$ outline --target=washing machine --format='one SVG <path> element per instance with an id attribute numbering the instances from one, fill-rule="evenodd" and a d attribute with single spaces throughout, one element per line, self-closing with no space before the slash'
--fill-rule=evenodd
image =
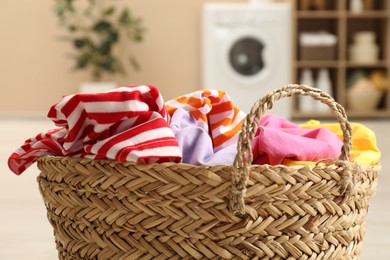
<path id="1" fill-rule="evenodd" d="M 279 88 L 291 82 L 291 42 L 291 7 L 289 3 L 264 3 L 253 4 L 237 3 L 208 3 L 203 6 L 202 69 L 202 87 L 206 89 L 219 89 L 227 92 L 232 99 L 234 104 L 243 111 L 248 112 L 256 100 L 260 98 L 273 89 Z M 277 114 L 286 118 L 291 118 L 291 100 L 284 99 L 275 103 L 270 113 Z"/>

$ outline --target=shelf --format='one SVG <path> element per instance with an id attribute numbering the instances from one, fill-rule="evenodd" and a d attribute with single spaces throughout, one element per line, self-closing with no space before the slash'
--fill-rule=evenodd
<path id="1" fill-rule="evenodd" d="M 336 68 L 340 65 L 339 62 L 338 62 L 334 60 L 326 60 L 322 61 L 314 60 L 300 60 L 296 62 L 297 68 L 321 68 L 325 67 L 330 68 Z"/>
<path id="2" fill-rule="evenodd" d="M 370 119 L 389 118 L 390 116 L 390 115 L 389 111 L 385 110 L 363 111 L 355 111 L 346 109 L 346 113 L 349 119 Z M 329 119 L 336 119 L 335 115 L 332 113 L 304 113 L 296 110 L 292 112 L 292 116 L 294 119 L 301 120 L 316 119 L 314 120 Z"/>
<path id="3" fill-rule="evenodd" d="M 338 11 L 298 11 L 296 14 L 297 18 L 304 19 L 338 19 L 339 17 L 343 17 L 351 19 L 384 19 L 388 18 L 389 13 L 388 15 L 387 11 L 381 10 L 377 11 L 364 11 L 360 13 L 353 13 L 349 11 L 345 11 L 338 13 Z"/>
<path id="4" fill-rule="evenodd" d="M 385 68 L 388 66 L 388 62 L 386 61 L 379 61 L 371 63 L 364 63 L 349 61 L 346 62 L 346 67 L 351 68 Z"/>
<path id="5" fill-rule="evenodd" d="M 298 11 L 296 15 L 297 15 L 298 18 L 319 19 L 325 19 L 336 18 L 338 17 L 337 13 L 334 12 L 336 11 Z"/>
<path id="6" fill-rule="evenodd" d="M 361 70 L 366 74 L 368 79 L 372 72 L 377 71 L 385 75 L 388 79 L 383 78 L 381 83 L 390 81 L 390 0 L 378 0 L 364 1 L 364 5 L 367 9 L 359 13 L 353 13 L 350 9 L 351 5 L 349 0 L 324 1 L 325 5 L 312 7 L 318 10 L 307 10 L 306 1 L 298 0 L 293 0 L 293 43 L 294 57 L 292 69 L 293 82 L 299 84 L 299 81 L 306 68 L 311 71 L 313 83 L 317 81 L 320 69 L 328 69 L 330 79 L 332 87 L 333 98 L 346 109 L 347 114 L 349 118 L 366 119 L 372 118 L 381 119 L 390 119 L 390 82 L 387 87 L 388 90 L 383 96 L 377 104 L 380 109 L 372 111 L 361 111 L 348 109 L 348 91 L 346 87 L 354 74 Z M 374 33 L 375 37 L 374 42 L 379 47 L 378 61 L 363 63 L 350 60 L 350 47 L 356 43 L 356 34 L 365 31 L 370 31 Z M 336 36 L 337 40 L 336 44 L 330 53 L 328 49 L 318 48 L 304 49 L 299 43 L 299 36 L 301 32 L 315 32 L 318 31 L 325 31 Z M 304 113 L 299 110 L 299 100 L 295 99 L 292 106 L 292 115 L 293 119 L 335 119 L 334 113 Z M 331 59 L 322 60 L 325 58 L 335 58 Z"/>
<path id="7" fill-rule="evenodd" d="M 347 108 L 346 113 L 349 118 L 357 118 L 361 119 L 366 118 L 389 118 L 390 116 L 390 115 L 389 111 L 385 110 L 381 110 L 365 111 L 360 111 L 348 110 Z"/>
<path id="8" fill-rule="evenodd" d="M 297 68 L 305 68 L 309 67 L 318 68 L 324 67 L 333 68 L 343 67 L 348 68 L 384 68 L 388 66 L 389 64 L 386 60 L 382 60 L 375 62 L 366 63 L 358 62 L 343 60 L 322 60 L 324 61 L 316 60 L 297 60 L 296 63 Z"/>
<path id="9" fill-rule="evenodd" d="M 371 63 L 365 63 L 349 61 L 341 60 L 327 60 L 323 61 L 313 60 L 300 60 L 296 62 L 297 69 L 298 68 L 320 68 L 324 67 L 331 68 L 339 68 L 337 67 L 346 68 L 385 68 L 389 65 L 387 61 L 384 61 L 384 60 Z"/>
<path id="10" fill-rule="evenodd" d="M 388 12 L 388 11 L 381 10 L 379 11 L 365 11 L 361 13 L 354 13 L 348 12 L 346 13 L 346 17 L 352 19 L 387 19 L 389 15 Z"/>

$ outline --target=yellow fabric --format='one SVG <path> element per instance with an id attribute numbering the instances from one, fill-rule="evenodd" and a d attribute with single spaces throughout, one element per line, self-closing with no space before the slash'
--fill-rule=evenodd
<path id="1" fill-rule="evenodd" d="M 376 141 L 376 137 L 373 131 L 361 124 L 357 123 L 350 123 L 352 128 L 352 149 L 350 153 L 350 162 L 356 162 L 362 165 L 368 166 L 372 166 L 378 164 L 380 159 L 381 153 L 377 146 Z M 321 124 L 320 121 L 315 120 L 311 120 L 299 126 L 305 128 L 315 128 L 322 127 L 326 128 L 330 130 L 334 133 L 342 140 L 343 136 L 342 131 L 339 124 L 334 123 L 330 124 Z M 289 166 L 296 165 L 312 165 L 316 163 L 314 162 L 286 160 L 282 163 Z"/>

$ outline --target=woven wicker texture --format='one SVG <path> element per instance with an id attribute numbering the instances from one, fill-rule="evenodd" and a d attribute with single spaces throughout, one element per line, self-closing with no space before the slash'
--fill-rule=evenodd
<path id="1" fill-rule="evenodd" d="M 362 246 L 369 201 L 375 192 L 380 166 L 364 167 L 346 160 L 350 147 L 350 128 L 343 108 L 327 95 L 315 89 L 300 85 L 288 85 L 271 93 L 256 103 L 243 125 L 234 166 L 200 166 L 172 163 L 140 165 L 106 160 L 93 160 L 47 156 L 39 159 L 38 164 L 41 173 L 38 179 L 40 190 L 47 209 L 48 218 L 53 227 L 60 259 L 358 259 Z M 329 105 L 333 110 L 344 132 L 344 146 L 339 159 L 328 163 L 312 166 L 250 165 L 250 146 L 257 122 L 265 110 L 272 108 L 273 102 L 281 98 L 296 95 L 308 95 Z"/>

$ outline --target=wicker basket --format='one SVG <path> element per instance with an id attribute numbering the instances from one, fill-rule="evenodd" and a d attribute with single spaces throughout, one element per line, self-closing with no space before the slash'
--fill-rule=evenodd
<path id="1" fill-rule="evenodd" d="M 38 182 L 48 213 L 48 218 L 53 227 L 60 259 L 358 259 L 362 248 L 366 217 L 370 199 L 375 192 L 380 166 L 364 167 L 347 160 L 351 145 L 351 129 L 343 108 L 328 95 L 316 89 L 301 85 L 288 85 L 270 93 L 256 103 L 243 123 L 238 145 L 238 152 L 233 166 L 199 166 L 171 163 L 139 165 L 108 160 L 94 160 L 58 157 L 44 157 L 39 159 L 38 166 L 41 171 Z M 281 98 L 306 94 L 328 105 L 335 113 L 344 134 L 343 147 L 339 159 L 313 166 L 288 167 L 283 165 L 251 165 L 251 146 L 259 119 L 266 110 L 272 108 L 273 102 Z"/>

